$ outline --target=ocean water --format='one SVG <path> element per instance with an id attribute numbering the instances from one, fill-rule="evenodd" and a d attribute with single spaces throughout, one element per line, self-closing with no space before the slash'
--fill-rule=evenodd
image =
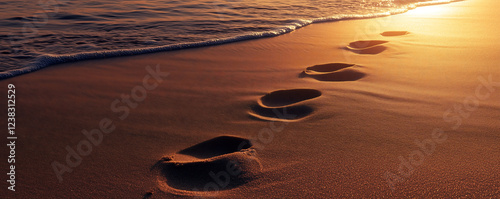
<path id="1" fill-rule="evenodd" d="M 287 33 L 312 23 L 382 16 L 401 13 L 421 5 L 450 2 L 454 0 L 281 0 L 153 0 L 90 0 L 86 1 L 68 0 L 42 0 L 38 1 L 22 0 L 5 0 L 0 2 L 0 80 L 32 71 L 55 64 L 80 60 L 139 54 L 221 44 L 244 40 L 275 36 Z"/>

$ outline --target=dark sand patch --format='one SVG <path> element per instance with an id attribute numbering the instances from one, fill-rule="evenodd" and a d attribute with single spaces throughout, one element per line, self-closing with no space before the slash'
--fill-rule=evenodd
<path id="1" fill-rule="evenodd" d="M 344 69 L 346 70 L 339 71 L 334 73 L 317 75 L 310 75 L 310 77 L 320 81 L 355 81 L 361 79 L 366 76 L 366 74 L 352 69 Z"/>
<path id="2" fill-rule="evenodd" d="M 264 121 L 272 121 L 291 122 L 298 121 L 310 115 L 314 110 L 314 109 L 308 106 L 303 105 L 293 106 L 281 108 L 265 108 L 258 105 L 254 105 L 248 113 L 251 118 Z"/>
<path id="3" fill-rule="evenodd" d="M 379 54 L 383 52 L 387 49 L 387 47 L 380 45 L 378 46 L 371 47 L 369 48 L 359 49 L 346 47 L 345 50 L 348 50 L 358 54 L 362 54 L 373 55 Z"/>
<path id="4" fill-rule="evenodd" d="M 319 75 L 332 73 L 339 70 L 350 67 L 354 66 L 354 64 L 340 63 L 327 63 L 329 64 L 325 64 L 317 65 L 306 68 L 306 70 L 304 70 L 304 73 L 308 75 Z"/>
<path id="5" fill-rule="evenodd" d="M 322 81 L 355 81 L 360 79 L 366 76 L 366 74 L 358 71 L 352 68 L 356 66 L 355 64 L 337 63 L 328 63 L 330 64 L 325 64 L 312 66 L 307 68 L 298 76 L 300 77 L 304 77 L 308 76 L 317 80 Z"/>
<path id="6" fill-rule="evenodd" d="M 243 138 L 231 136 L 220 136 L 204 142 L 203 142 L 185 149 L 178 152 L 180 154 L 188 155 L 194 157 L 203 159 L 239 151 L 243 149 L 247 149 L 252 146 L 249 140 Z"/>
<path id="7" fill-rule="evenodd" d="M 148 199 L 152 197 L 153 193 L 154 192 L 149 192 L 143 195 L 143 199 Z"/>
<path id="8" fill-rule="evenodd" d="M 264 108 L 281 108 L 289 106 L 292 106 L 304 101 L 316 98 L 322 95 L 320 91 L 313 89 L 290 89 L 288 90 L 280 90 L 274 91 L 265 95 L 258 100 L 258 104 Z"/>
<path id="9" fill-rule="evenodd" d="M 409 34 L 409 32 L 407 31 L 387 31 L 380 34 L 383 36 L 401 36 Z"/>
<path id="10" fill-rule="evenodd" d="M 380 40 L 359 40 L 361 41 L 357 41 L 349 43 L 349 45 L 347 45 L 347 48 L 353 50 L 362 50 L 371 48 L 382 45 L 383 44 L 388 43 L 388 41 Z"/>

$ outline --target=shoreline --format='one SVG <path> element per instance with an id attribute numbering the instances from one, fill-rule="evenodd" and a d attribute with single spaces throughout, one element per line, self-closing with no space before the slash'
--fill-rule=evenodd
<path id="1" fill-rule="evenodd" d="M 303 19 L 296 20 L 292 23 L 286 24 L 268 31 L 257 32 L 253 32 L 235 36 L 222 38 L 218 38 L 194 42 L 177 43 L 151 47 L 123 49 L 95 51 L 70 54 L 45 54 L 38 57 L 33 62 L 22 68 L 0 72 L 0 81 L 6 79 L 12 78 L 21 75 L 34 72 L 51 66 L 68 63 L 90 60 L 95 60 L 119 57 L 132 56 L 155 53 L 167 52 L 181 50 L 186 50 L 194 48 L 200 48 L 234 43 L 259 39 L 270 38 L 290 33 L 297 30 L 310 25 L 320 23 L 333 23 L 343 21 L 370 19 L 403 14 L 419 7 L 447 4 L 463 1 L 464 0 L 440 0 L 444 2 L 421 2 L 413 8 L 405 8 L 405 10 L 396 10 L 389 13 L 378 13 L 363 15 L 357 15 L 353 16 L 349 15 L 322 17 L 307 20 Z"/>

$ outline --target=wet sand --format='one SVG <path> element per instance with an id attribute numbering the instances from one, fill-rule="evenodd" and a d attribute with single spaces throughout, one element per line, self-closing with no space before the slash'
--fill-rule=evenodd
<path id="1" fill-rule="evenodd" d="M 497 10 L 500 1 L 470 0 L 456 3 L 417 8 L 404 14 L 380 18 L 314 24 L 282 36 L 210 47 L 144 55 L 85 61 L 54 66 L 32 73 L 5 80 L 0 83 L 5 89 L 10 82 L 16 85 L 16 114 L 18 138 L 17 187 L 16 197 L 23 198 L 42 196 L 64 198 L 169 198 L 199 196 L 226 198 L 390 198 L 394 197 L 495 198 L 500 197 L 500 122 L 500 72 L 498 64 L 500 15 Z M 1 150 L 2 158 L 7 156 L 7 150 Z M 9 192 L 7 198 L 15 196 Z"/>

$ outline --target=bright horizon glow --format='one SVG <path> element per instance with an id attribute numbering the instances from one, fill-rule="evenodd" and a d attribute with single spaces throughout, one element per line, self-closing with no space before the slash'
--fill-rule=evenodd
<path id="1" fill-rule="evenodd" d="M 450 11 L 450 10 L 449 6 L 445 6 L 433 5 L 431 6 L 427 6 L 419 7 L 415 9 L 408 11 L 408 15 L 409 14 L 413 16 L 418 17 L 432 18 L 441 17 L 444 15 L 448 14 Z"/>

